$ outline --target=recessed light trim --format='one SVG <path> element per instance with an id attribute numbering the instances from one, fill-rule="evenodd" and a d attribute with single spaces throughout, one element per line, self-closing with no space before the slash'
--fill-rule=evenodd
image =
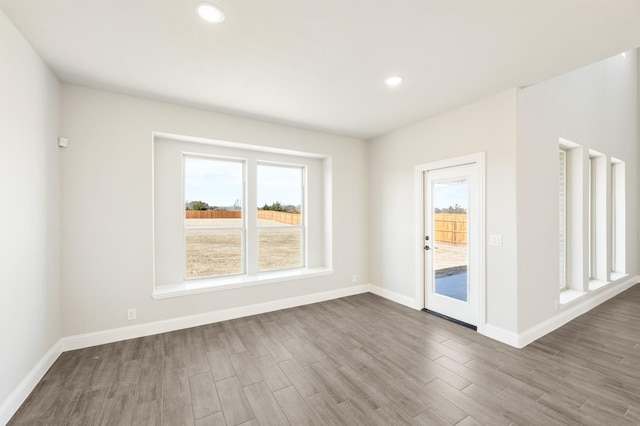
<path id="1" fill-rule="evenodd" d="M 205 21 L 211 23 L 219 23 L 224 22 L 225 16 L 221 9 L 217 6 L 211 3 L 207 2 L 198 2 L 195 6 L 196 13 Z"/>
<path id="2" fill-rule="evenodd" d="M 403 78 L 399 76 L 395 75 L 389 77 L 384 80 L 385 84 L 390 87 L 395 87 L 401 84 L 403 80 Z"/>

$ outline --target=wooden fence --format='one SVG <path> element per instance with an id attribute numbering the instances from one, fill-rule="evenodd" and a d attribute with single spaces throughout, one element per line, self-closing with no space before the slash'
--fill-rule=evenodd
<path id="1" fill-rule="evenodd" d="M 186 216 L 185 214 L 186 219 L 204 219 L 237 218 L 241 218 L 241 210 L 185 210 Z"/>
<path id="2" fill-rule="evenodd" d="M 226 219 L 241 218 L 242 216 L 240 210 L 232 211 L 234 210 L 185 210 L 185 219 Z M 264 219 L 276 221 L 282 223 L 293 225 L 300 225 L 301 217 L 300 213 L 293 213 L 263 210 L 258 210 L 258 219 Z"/>
<path id="3" fill-rule="evenodd" d="M 435 233 L 434 237 L 435 241 L 457 244 L 467 244 L 467 214 L 450 214 L 436 213 L 434 216 L 434 228 Z"/>
<path id="4" fill-rule="evenodd" d="M 258 219 L 264 219 L 276 221 L 282 223 L 293 225 L 300 225 L 301 217 L 300 213 L 292 213 L 275 211 L 265 210 L 258 210 Z"/>
<path id="5" fill-rule="evenodd" d="M 467 214 L 447 214 L 437 213 L 434 218 L 435 236 L 435 241 L 457 244 L 467 244 Z M 186 219 L 196 219 L 241 218 L 241 211 L 213 210 L 186 210 Z M 258 210 L 258 218 L 276 221 L 282 223 L 293 225 L 300 225 L 301 217 L 300 213 L 293 213 L 263 210 Z"/>

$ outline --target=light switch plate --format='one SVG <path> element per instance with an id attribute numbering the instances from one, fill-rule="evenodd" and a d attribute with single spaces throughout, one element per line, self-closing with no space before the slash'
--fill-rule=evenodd
<path id="1" fill-rule="evenodd" d="M 502 235 L 489 235 L 489 245 L 494 246 L 502 246 L 503 244 L 502 239 Z"/>

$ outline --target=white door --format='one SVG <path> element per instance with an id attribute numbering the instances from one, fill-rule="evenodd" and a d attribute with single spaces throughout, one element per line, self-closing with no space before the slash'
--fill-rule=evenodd
<path id="1" fill-rule="evenodd" d="M 478 322 L 478 223 L 478 167 L 475 163 L 424 171 L 424 208 L 425 304 L 426 309 L 472 326 L 477 326 Z"/>

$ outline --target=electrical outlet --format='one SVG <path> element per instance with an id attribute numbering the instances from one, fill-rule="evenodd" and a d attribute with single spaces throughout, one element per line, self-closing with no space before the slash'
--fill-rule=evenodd
<path id="1" fill-rule="evenodd" d="M 355 275 L 352 275 L 352 283 L 357 283 L 358 279 L 357 281 L 357 275 L 353 274 Z"/>
<path id="2" fill-rule="evenodd" d="M 137 316 L 136 309 L 137 308 L 129 308 L 127 312 L 127 319 L 130 320 L 135 320 Z"/>

